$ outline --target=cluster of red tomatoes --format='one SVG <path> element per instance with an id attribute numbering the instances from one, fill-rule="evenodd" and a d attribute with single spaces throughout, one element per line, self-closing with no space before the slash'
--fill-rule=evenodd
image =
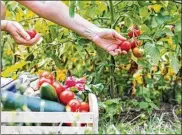
<path id="1" fill-rule="evenodd" d="M 64 103 L 62 104 L 66 105 L 66 111 L 69 112 L 89 112 L 89 104 L 87 102 L 83 101 L 80 100 L 76 98 L 76 96 L 74 92 L 69 89 L 74 88 L 75 88 L 79 91 L 83 91 L 85 90 L 86 78 L 77 78 L 73 76 L 67 77 L 65 81 L 64 85 L 60 83 L 55 81 L 54 76 L 52 73 L 45 71 L 39 74 L 38 84 L 37 82 L 38 88 L 40 88 L 43 83 L 48 83 L 52 85 L 56 91 L 57 94 L 61 103 Z M 65 123 L 69 126 L 72 125 L 69 123 Z M 81 126 L 86 125 L 82 123 Z"/>
<path id="2" fill-rule="evenodd" d="M 130 30 L 128 33 L 128 35 L 130 39 L 122 42 L 119 46 L 120 49 L 125 51 L 127 52 L 131 51 L 129 50 L 132 49 L 132 52 L 134 56 L 138 58 L 143 56 L 144 51 L 143 50 L 143 49 L 138 48 L 142 45 L 142 41 L 138 39 L 141 34 L 140 30 L 138 29 L 136 25 L 134 25 Z"/>

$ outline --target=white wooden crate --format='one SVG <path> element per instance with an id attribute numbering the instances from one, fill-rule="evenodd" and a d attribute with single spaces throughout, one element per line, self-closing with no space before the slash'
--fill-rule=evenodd
<path id="1" fill-rule="evenodd" d="M 4 123 L 10 123 L 14 122 L 21 123 L 61 123 L 57 126 L 8 126 L 6 125 L 2 126 L 1 124 L 1 134 L 52 134 L 79 134 L 92 133 L 97 134 L 98 132 L 98 121 L 99 117 L 98 110 L 98 105 L 96 96 L 93 94 L 89 94 L 89 102 L 90 112 L 80 113 L 82 112 L 8 112 L 2 111 L 1 114 L 1 122 Z M 61 127 L 62 123 L 76 123 L 76 125 L 74 126 L 62 126 Z M 88 126 L 82 127 L 81 128 L 80 123 L 89 123 Z"/>

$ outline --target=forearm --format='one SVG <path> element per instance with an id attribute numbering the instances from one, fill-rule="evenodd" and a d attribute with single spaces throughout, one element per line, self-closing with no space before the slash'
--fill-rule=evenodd
<path id="1" fill-rule="evenodd" d="M 44 2 L 38 1 L 31 2 L 33 1 L 19 1 L 19 3 L 20 3 L 27 7 L 34 12 L 40 16 L 57 24 L 72 30 L 82 36 L 89 38 L 87 32 L 85 31 L 89 29 L 88 28 L 92 31 L 95 31 L 97 28 L 97 26 L 91 23 L 77 14 L 76 13 L 74 18 L 71 18 L 69 15 L 69 9 L 63 2 L 53 1 L 48 1 Z"/>
<path id="2" fill-rule="evenodd" d="M 1 20 L 1 31 L 6 31 L 6 26 L 8 22 L 7 20 Z"/>
<path id="3" fill-rule="evenodd" d="M 6 16 L 6 8 L 5 3 L 1 1 L 1 20 L 4 20 Z"/>

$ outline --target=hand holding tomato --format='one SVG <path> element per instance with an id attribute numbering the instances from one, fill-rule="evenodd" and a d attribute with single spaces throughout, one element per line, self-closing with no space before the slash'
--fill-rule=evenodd
<path id="1" fill-rule="evenodd" d="M 17 44 L 22 45 L 31 46 L 35 44 L 39 41 L 40 37 L 39 33 L 38 35 L 37 33 L 34 38 L 31 38 L 30 36 L 24 29 L 20 23 L 13 21 L 6 20 L 2 20 L 3 22 L 4 24 L 5 22 L 4 31 L 5 31 L 9 33 L 13 38 Z"/>
<path id="2" fill-rule="evenodd" d="M 136 25 L 134 25 L 130 30 L 128 33 L 129 38 L 131 38 L 129 42 L 129 39 L 127 42 L 127 40 L 120 43 L 118 48 L 122 51 L 123 51 L 123 50 L 127 52 L 131 50 L 129 49 L 132 49 L 132 52 L 135 57 L 139 58 L 143 56 L 144 52 L 144 50 L 140 48 L 137 48 L 142 45 L 142 44 L 141 40 L 137 39 L 140 35 L 141 33 L 139 29 L 138 29 Z"/>
<path id="3" fill-rule="evenodd" d="M 88 29 L 87 32 L 93 42 L 97 45 L 105 50 L 109 53 L 114 56 L 121 54 L 125 54 L 127 53 L 126 51 L 122 51 L 119 49 L 118 48 L 118 44 L 119 44 L 127 39 L 119 34 L 119 33 L 112 29 L 100 28 L 99 28 L 94 31 Z"/>

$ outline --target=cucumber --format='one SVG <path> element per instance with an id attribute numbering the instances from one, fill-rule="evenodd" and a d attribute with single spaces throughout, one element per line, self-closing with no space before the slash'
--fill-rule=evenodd
<path id="1" fill-rule="evenodd" d="M 41 85 L 40 92 L 40 97 L 43 99 L 45 99 L 53 101 L 59 102 L 59 100 L 56 92 L 53 86 L 48 83 L 44 83 Z"/>
<path id="2" fill-rule="evenodd" d="M 1 100 L 4 107 L 4 108 L 9 109 L 15 109 L 22 108 L 25 104 L 31 111 L 35 111 L 52 112 L 65 112 L 65 107 L 64 105 L 53 101 L 45 100 L 39 98 L 26 96 L 20 94 L 7 91 L 3 91 L 2 93 L 1 91 Z"/>

